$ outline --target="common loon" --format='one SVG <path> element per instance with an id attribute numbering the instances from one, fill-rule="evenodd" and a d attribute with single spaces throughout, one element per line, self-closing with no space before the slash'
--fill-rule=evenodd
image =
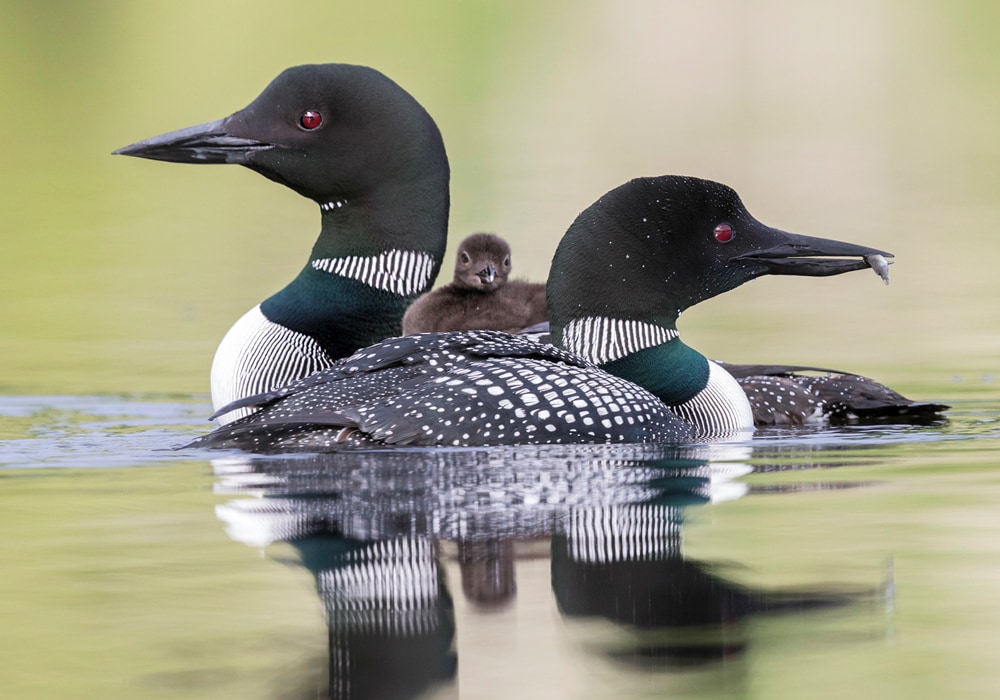
<path id="1" fill-rule="evenodd" d="M 493 330 L 422 334 L 384 340 L 289 386 L 236 402 L 221 411 L 254 406 L 258 411 L 194 441 L 190 446 L 237 448 L 261 452 L 318 451 L 364 445 L 479 445 L 613 442 L 668 442 L 739 435 L 754 428 L 751 408 L 743 389 L 729 373 L 680 341 L 675 322 L 683 310 L 765 274 L 827 276 L 865 268 L 891 254 L 868 247 L 788 233 L 764 225 L 751 216 L 734 190 L 720 183 L 688 177 L 666 176 L 634 179 L 606 194 L 578 216 L 557 246 L 546 287 L 553 346 Z"/>
<path id="2" fill-rule="evenodd" d="M 490 233 L 475 233 L 464 239 L 458 247 L 453 282 L 423 295 L 407 309 L 402 322 L 403 334 L 408 335 L 415 333 L 483 329 L 516 332 L 546 321 L 547 314 L 544 284 L 508 279 L 512 266 L 510 245 L 502 238 Z"/>
<path id="3" fill-rule="evenodd" d="M 745 365 L 719 362 L 741 385 L 749 398 L 755 426 L 797 426 L 809 423 L 895 422 L 928 423 L 940 420 L 940 413 L 950 407 L 942 404 L 913 401 L 869 378 L 836 370 L 787 365 Z M 487 329 L 526 333 L 543 342 L 550 340 L 544 285 L 521 281 L 506 281 L 510 268 L 510 245 L 497 235 L 480 233 L 466 238 L 459 247 L 453 283 L 422 295 L 407 311 L 403 320 L 403 333 Z M 888 264 L 881 256 L 869 255 L 864 258 L 888 285 Z"/>
<path id="4" fill-rule="evenodd" d="M 326 367 L 360 348 L 401 332 L 401 318 L 410 303 L 428 289 L 437 275 L 445 251 L 449 203 L 449 166 L 439 128 L 419 103 L 395 83 L 374 69 L 351 64 L 302 65 L 285 70 L 247 107 L 223 119 L 154 137 L 117 150 L 116 154 L 183 163 L 226 163 L 243 165 L 319 204 L 322 230 L 303 269 L 291 283 L 240 318 L 221 341 L 211 367 L 212 401 L 216 409 L 242 398 L 275 389 Z M 248 411 L 221 413 L 221 423 L 234 420 Z"/>

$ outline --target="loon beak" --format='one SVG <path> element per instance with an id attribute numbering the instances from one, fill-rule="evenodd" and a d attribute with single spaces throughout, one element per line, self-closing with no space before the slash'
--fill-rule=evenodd
<path id="1" fill-rule="evenodd" d="M 487 264 L 487 266 L 482 270 L 476 273 L 476 274 L 481 280 L 484 286 L 492 284 L 495 278 L 496 270 L 491 264 Z"/>
<path id="2" fill-rule="evenodd" d="M 760 274 L 814 276 L 830 276 L 871 267 L 887 281 L 886 258 L 893 258 L 893 254 L 873 248 L 839 241 L 782 232 L 772 229 L 779 239 L 773 246 L 736 256 L 733 261 L 748 261 L 763 266 L 764 271 Z"/>
<path id="3" fill-rule="evenodd" d="M 153 137 L 113 151 L 113 155 L 124 155 L 171 162 L 217 164 L 247 164 L 250 155 L 259 151 L 274 148 L 274 145 L 234 135 L 227 128 L 228 118 L 193 126 Z"/>

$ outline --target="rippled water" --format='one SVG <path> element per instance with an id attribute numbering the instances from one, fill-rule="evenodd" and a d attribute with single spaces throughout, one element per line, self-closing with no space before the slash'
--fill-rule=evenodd
<path id="1" fill-rule="evenodd" d="M 389 697 L 891 697 L 981 696 L 1000 682 L 992 657 L 999 616 L 994 584 L 1000 572 L 996 509 L 1000 488 L 994 462 L 1000 429 L 995 395 L 958 401 L 947 422 L 932 426 L 887 426 L 764 432 L 746 443 L 684 446 L 551 447 L 371 451 L 281 458 L 169 450 L 206 429 L 207 401 L 198 397 L 5 397 L 1 402 L 0 477 L 3 481 L 2 674 L 7 697 Z"/>

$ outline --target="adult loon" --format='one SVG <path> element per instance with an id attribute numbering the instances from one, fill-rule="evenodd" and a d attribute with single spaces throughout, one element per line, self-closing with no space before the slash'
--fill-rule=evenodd
<path id="1" fill-rule="evenodd" d="M 362 347 L 399 333 L 407 305 L 432 286 L 445 251 L 449 203 L 449 166 L 441 136 L 432 118 L 415 99 L 383 74 L 365 66 L 329 64 L 300 66 L 284 70 L 249 106 L 223 119 L 150 138 L 117 150 L 116 154 L 183 163 L 226 163 L 243 165 L 318 203 L 321 215 L 321 232 L 303 269 L 290 284 L 249 311 L 227 332 L 215 355 L 210 376 L 215 409 L 241 398 L 275 389 L 324 368 Z M 220 414 L 220 422 L 229 422 L 247 411 Z"/>
<path id="2" fill-rule="evenodd" d="M 254 406 L 258 411 L 192 442 L 191 447 L 232 447 L 261 452 L 318 451 L 364 445 L 475 445 L 678 441 L 729 436 L 753 429 L 751 408 L 743 389 L 729 373 L 681 341 L 675 324 L 682 310 L 765 274 L 827 276 L 865 268 L 892 255 L 869 247 L 788 233 L 764 225 L 750 215 L 733 189 L 715 182 L 688 177 L 666 176 L 634 179 L 606 194 L 577 217 L 557 247 L 547 285 L 548 307 L 554 346 L 491 330 L 423 334 L 390 339 L 361 350 L 331 367 L 276 391 L 245 399 L 221 410 Z"/>
<path id="3" fill-rule="evenodd" d="M 869 378 L 836 370 L 787 365 L 745 365 L 719 362 L 742 386 L 750 402 L 755 426 L 796 426 L 808 423 L 897 422 L 928 423 L 940 420 L 940 413 L 949 406 L 927 402 L 916 402 Z M 487 329 L 532 333 L 534 338 L 547 343 L 550 339 L 544 285 L 522 281 L 506 281 L 510 271 L 510 246 L 504 239 L 492 234 L 479 233 L 468 237 L 459 246 L 453 283 L 422 295 L 407 311 L 403 320 L 403 333 L 407 335 L 422 332 Z M 865 256 L 876 272 L 888 285 L 888 264 L 877 256 Z"/>
<path id="4" fill-rule="evenodd" d="M 488 329 L 515 332 L 547 321 L 545 284 L 508 279 L 512 268 L 510 245 L 501 237 L 487 233 L 477 233 L 469 236 L 460 243 L 457 254 L 453 281 L 418 298 L 407 310 L 403 318 L 402 329 L 405 335 L 423 332 Z"/>

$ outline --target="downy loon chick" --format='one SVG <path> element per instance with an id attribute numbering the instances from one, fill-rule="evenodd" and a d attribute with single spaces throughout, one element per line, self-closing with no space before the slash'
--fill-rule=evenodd
<path id="1" fill-rule="evenodd" d="M 289 386 L 222 408 L 255 407 L 258 411 L 194 441 L 190 446 L 236 448 L 260 452 L 320 451 L 349 446 L 398 445 L 495 445 L 518 444 L 664 442 L 720 438 L 753 430 L 752 410 L 743 390 L 730 374 L 681 341 L 675 323 L 683 310 L 765 274 L 827 276 L 870 267 L 864 256 L 891 254 L 863 246 L 788 233 L 764 225 L 750 215 L 733 189 L 715 182 L 688 177 L 666 176 L 634 179 L 606 194 L 579 215 L 561 240 L 553 260 L 546 290 L 554 347 L 495 330 L 421 334 L 385 340 Z"/>
<path id="2" fill-rule="evenodd" d="M 502 238 L 490 233 L 475 233 L 464 239 L 458 249 L 453 281 L 449 284 L 422 295 L 409 308 L 403 317 L 402 328 L 404 336 L 416 333 L 483 329 L 516 332 L 547 320 L 547 314 L 544 284 L 508 279 L 512 266 L 510 245 Z"/>
<path id="3" fill-rule="evenodd" d="M 442 138 L 432 118 L 414 98 L 380 72 L 364 66 L 330 64 L 297 66 L 283 71 L 250 105 L 226 118 L 147 139 L 114 151 L 118 154 L 166 161 L 201 164 L 229 163 L 245 166 L 319 204 L 321 232 L 303 269 L 287 286 L 247 312 L 227 333 L 217 349 L 211 373 L 213 403 L 216 410 L 238 399 L 276 389 L 325 367 L 365 346 L 401 332 L 401 319 L 409 304 L 432 285 L 444 255 L 449 207 L 449 166 Z M 220 412 L 222 424 L 249 411 Z"/>

